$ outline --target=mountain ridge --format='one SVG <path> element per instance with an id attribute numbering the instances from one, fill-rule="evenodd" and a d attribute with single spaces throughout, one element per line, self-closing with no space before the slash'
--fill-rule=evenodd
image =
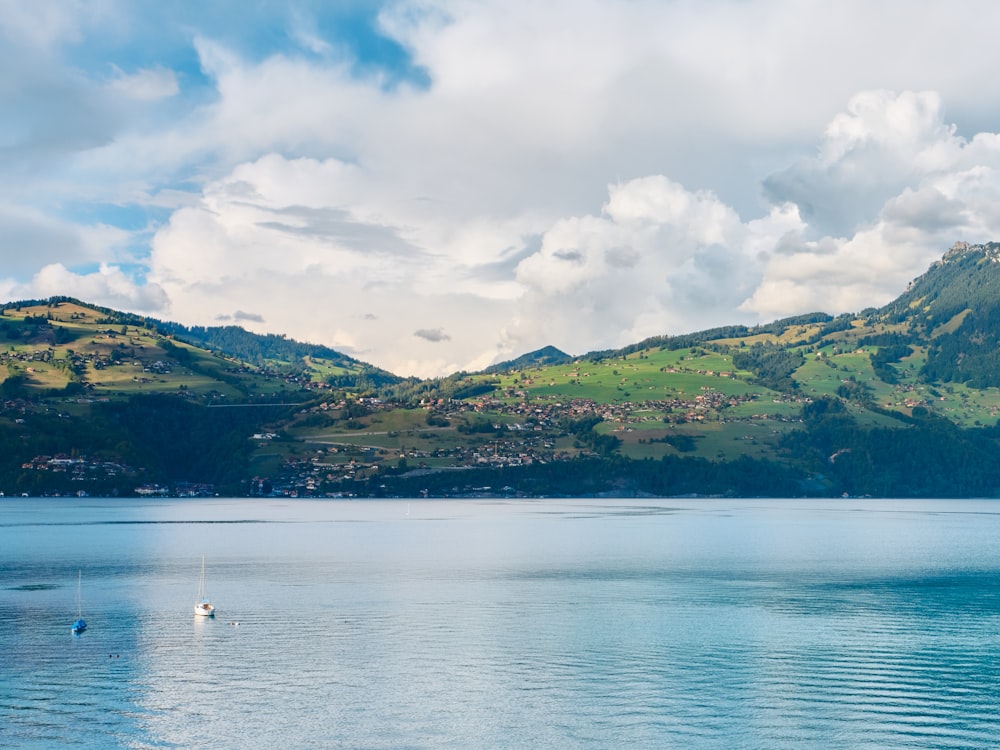
<path id="1" fill-rule="evenodd" d="M 575 357 L 549 346 L 479 372 L 432 379 L 402 378 L 326 348 L 278 336 L 253 334 L 237 326 L 188 327 L 101 308 L 67 297 L 9 303 L 0 308 L 0 491 L 10 494 L 203 494 L 323 496 L 409 496 L 645 494 L 960 496 L 1000 495 L 1000 244 L 956 244 L 890 303 L 853 314 L 808 313 L 756 326 L 728 326 L 672 336 L 656 336 L 619 349 L 594 351 Z"/>

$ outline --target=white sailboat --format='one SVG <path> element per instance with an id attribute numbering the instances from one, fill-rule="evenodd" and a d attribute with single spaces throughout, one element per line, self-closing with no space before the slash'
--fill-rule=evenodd
<path id="1" fill-rule="evenodd" d="M 87 629 L 87 624 L 82 617 L 82 600 L 81 596 L 82 578 L 82 571 L 78 571 L 78 590 L 77 595 L 78 613 L 78 617 L 75 622 L 71 625 L 71 632 L 78 635 Z"/>
<path id="2" fill-rule="evenodd" d="M 199 587 L 199 599 L 193 608 L 196 615 L 208 617 L 213 617 L 215 609 L 207 597 L 205 590 L 205 559 L 203 554 L 200 582 Z"/>

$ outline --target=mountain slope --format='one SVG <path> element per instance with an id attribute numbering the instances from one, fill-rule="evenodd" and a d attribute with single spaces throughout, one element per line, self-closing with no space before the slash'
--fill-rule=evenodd
<path id="1" fill-rule="evenodd" d="M 976 388 L 1000 386 L 1000 243 L 976 246 L 958 243 L 924 275 L 917 279 L 899 299 L 882 311 L 886 319 L 907 321 L 910 337 L 930 339 L 927 358 L 921 376 L 926 382 L 966 383 Z"/>
<path id="2" fill-rule="evenodd" d="M 400 379 L 333 351 L 231 327 L 189 328 L 101 310 L 67 298 L 6 305 L 0 318 L 0 392 L 0 490 L 37 493 L 79 491 L 130 494 L 157 484 L 176 493 L 195 485 L 234 494 L 358 495 L 581 494 L 863 494 L 899 496 L 1000 495 L 1000 313 L 1000 244 L 957 245 L 890 304 L 851 315 L 807 314 L 756 327 L 732 326 L 681 335 L 655 337 L 630 346 L 573 358 L 550 347 L 478 373 L 459 373 L 437 380 Z"/>
<path id="3" fill-rule="evenodd" d="M 485 372 L 490 373 L 502 372 L 508 370 L 559 364 L 572 360 L 571 356 L 552 346 L 547 346 L 540 349 L 520 356 L 514 359 L 496 364 L 486 368 Z"/>

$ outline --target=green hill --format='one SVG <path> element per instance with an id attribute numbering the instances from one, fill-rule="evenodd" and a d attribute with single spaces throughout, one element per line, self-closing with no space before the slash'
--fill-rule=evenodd
<path id="1" fill-rule="evenodd" d="M 1000 495 L 1000 244 L 958 244 L 890 304 L 851 315 L 807 314 L 756 327 L 732 326 L 675 336 L 658 336 L 630 346 L 573 357 L 549 347 L 477 373 L 460 373 L 434 380 L 403 379 L 328 349 L 233 327 L 186 327 L 98 308 L 67 298 L 7 304 L 0 315 L 0 445 L 0 489 L 5 492 L 134 494 L 138 492 L 325 495 L 657 494 L 957 496 Z"/>
<path id="2" fill-rule="evenodd" d="M 484 371 L 490 373 L 513 369 L 522 369 L 527 367 L 560 364 L 572 360 L 571 356 L 552 346 L 547 346 L 540 349 L 520 356 L 515 359 L 491 366 Z"/>

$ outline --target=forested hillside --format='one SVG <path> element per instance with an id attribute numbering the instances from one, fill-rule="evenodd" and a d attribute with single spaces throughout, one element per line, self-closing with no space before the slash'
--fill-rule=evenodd
<path id="1" fill-rule="evenodd" d="M 315 496 L 656 494 L 951 496 L 1000 495 L 1000 245 L 957 245 L 889 305 L 848 315 L 807 314 L 755 327 L 733 325 L 694 333 L 658 336 L 627 347 L 572 357 L 551 346 L 479 372 L 428 380 L 398 377 L 324 347 L 234 327 L 186 327 L 59 298 L 5 304 L 0 312 L 0 490 L 7 494 L 210 494 Z"/>

